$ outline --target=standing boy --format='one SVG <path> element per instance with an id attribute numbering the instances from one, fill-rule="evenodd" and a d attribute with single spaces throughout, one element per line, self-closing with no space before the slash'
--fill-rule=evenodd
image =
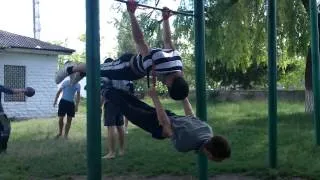
<path id="1" fill-rule="evenodd" d="M 59 102 L 58 110 L 59 124 L 59 132 L 56 136 L 56 138 L 59 138 L 62 134 L 62 133 L 64 126 L 64 116 L 67 115 L 67 122 L 65 126 L 65 130 L 64 135 L 65 139 L 68 139 L 68 135 L 71 125 L 72 120 L 75 115 L 76 114 L 74 113 L 78 111 L 78 107 L 80 100 L 80 89 L 81 87 L 79 83 L 77 83 L 73 85 L 70 84 L 70 80 L 67 80 L 63 82 L 56 95 L 53 106 L 55 107 L 57 103 L 57 101 L 62 91 L 62 97 Z M 75 99 L 75 95 L 76 93 L 76 97 Z"/>

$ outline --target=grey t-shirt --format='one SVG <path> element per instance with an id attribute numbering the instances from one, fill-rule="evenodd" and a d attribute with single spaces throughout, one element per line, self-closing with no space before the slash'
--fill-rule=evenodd
<path id="1" fill-rule="evenodd" d="M 173 135 L 171 138 L 175 148 L 180 152 L 187 152 L 193 150 L 199 150 L 202 145 L 213 137 L 213 134 L 212 129 L 207 123 L 202 121 L 196 117 L 192 116 L 169 116 L 170 120 L 171 120 L 171 124 L 173 131 Z"/>

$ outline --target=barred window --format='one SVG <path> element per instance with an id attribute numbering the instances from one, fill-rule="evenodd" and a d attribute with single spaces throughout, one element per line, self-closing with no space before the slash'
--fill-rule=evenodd
<path id="1" fill-rule="evenodd" d="M 25 88 L 25 84 L 26 68 L 25 66 L 5 65 L 4 66 L 4 84 L 6 87 L 13 88 Z M 5 102 L 24 102 L 25 100 L 25 96 L 22 94 L 15 94 L 11 95 L 9 94 L 5 94 L 4 99 Z"/>

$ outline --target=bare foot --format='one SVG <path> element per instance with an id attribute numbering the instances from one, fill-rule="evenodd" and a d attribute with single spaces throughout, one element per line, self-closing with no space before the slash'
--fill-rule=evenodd
<path id="1" fill-rule="evenodd" d="M 115 158 L 116 154 L 115 156 L 115 153 L 108 153 L 108 154 L 102 157 L 102 159 L 111 159 Z"/>
<path id="2" fill-rule="evenodd" d="M 119 156 L 123 156 L 124 154 L 124 150 L 119 150 Z"/>

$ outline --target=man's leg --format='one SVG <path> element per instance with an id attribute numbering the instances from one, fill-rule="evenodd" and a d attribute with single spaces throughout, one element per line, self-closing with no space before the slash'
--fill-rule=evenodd
<path id="1" fill-rule="evenodd" d="M 103 77 L 108 77 L 109 79 L 120 80 L 135 80 L 139 79 L 143 77 L 142 75 L 138 76 L 133 72 L 130 66 L 130 62 L 131 58 L 136 55 L 130 54 L 124 54 L 117 60 L 111 62 L 107 62 L 100 65 L 100 72 L 101 72 L 100 76 Z M 82 63 L 80 63 L 76 65 L 67 65 L 59 70 L 56 75 L 56 84 L 58 84 L 62 82 L 66 77 L 74 73 L 75 73 L 75 77 L 71 79 L 71 84 L 74 84 L 81 80 L 82 78 L 86 76 L 86 64 Z"/>
<path id="2" fill-rule="evenodd" d="M 0 121 L 0 137 L 1 135 L 0 142 L 0 152 L 4 152 L 5 153 L 7 149 L 7 144 L 10 136 L 11 130 L 11 123 L 10 121 L 4 113 L 2 116 L 1 114 Z"/>
<path id="3" fill-rule="evenodd" d="M 1 119 L 0 120 L 0 152 L 1 154 L 4 150 L 4 146 L 3 148 L 4 144 L 3 141 L 4 143 L 3 134 L 4 134 L 3 129 L 4 131 L 3 125 Z"/>
<path id="4" fill-rule="evenodd" d="M 143 119 L 153 119 L 153 117 L 156 117 L 155 110 L 155 109 L 148 105 L 143 102 L 142 102 L 135 98 L 132 98 L 128 93 L 127 95 L 124 91 L 112 88 L 107 91 L 106 90 L 105 96 L 110 102 L 111 103 L 120 108 L 121 112 L 129 119 L 133 121 L 136 119 L 141 119 L 138 117 L 143 117 Z"/>
<path id="5" fill-rule="evenodd" d="M 149 112 L 155 113 L 156 112 L 155 108 L 147 104 L 142 101 L 140 101 L 137 97 L 132 94 L 129 93 L 125 91 L 112 88 L 111 90 L 106 93 L 106 96 L 110 96 L 110 94 L 113 94 L 115 95 L 114 96 L 122 97 L 127 103 L 136 108 L 144 111 Z M 173 116 L 176 115 L 172 112 L 168 110 L 166 110 L 166 112 L 169 116 Z M 131 120 L 128 116 L 127 119 L 129 119 Z M 123 113 L 122 109 L 121 110 Z M 112 93 L 110 93 L 111 91 Z"/>
<path id="6" fill-rule="evenodd" d="M 8 136 L 5 136 L 2 138 L 3 140 L 2 152 L 6 153 L 7 151 L 7 145 L 10 135 L 10 130 L 7 135 Z"/>
<path id="7" fill-rule="evenodd" d="M 58 84 L 62 82 L 66 77 L 72 74 L 77 72 L 81 73 L 85 73 L 86 71 L 85 64 L 83 63 L 76 64 L 73 62 L 69 62 L 64 65 L 64 67 L 60 68 L 58 72 L 56 74 L 55 80 L 56 84 Z M 76 74 L 75 74 L 71 80 L 73 80 L 74 77 L 75 79 Z M 72 72 L 74 68 L 75 70 L 76 71 Z"/>
<path id="8" fill-rule="evenodd" d="M 107 159 L 111 159 L 116 157 L 115 147 L 116 135 L 115 130 L 115 126 L 107 126 L 107 132 L 108 136 L 107 140 L 108 148 L 108 154 L 102 157 L 102 158 Z"/>
<path id="9" fill-rule="evenodd" d="M 4 115 L 0 115 L 0 153 L 2 153 L 6 152 L 7 147 L 8 137 L 7 139 L 8 136 L 6 132 L 7 130 L 5 129 L 8 129 L 4 126 L 7 126 L 5 121 L 7 121 L 6 117 Z"/>
<path id="10" fill-rule="evenodd" d="M 64 116 L 59 116 L 58 121 L 59 131 L 57 135 L 56 134 L 56 138 L 59 138 L 62 134 L 63 129 L 64 125 L 63 119 L 64 121 Z"/>
<path id="11" fill-rule="evenodd" d="M 116 125 L 118 134 L 119 142 L 119 154 L 120 156 L 124 155 L 124 126 L 123 128 L 124 122 L 124 117 L 120 112 L 120 110 L 117 116 L 116 123 Z"/>
<path id="12" fill-rule="evenodd" d="M 135 97 L 123 91 L 115 89 L 109 89 L 105 94 L 106 97 L 111 103 L 120 108 L 121 112 L 134 124 L 139 127 L 150 133 L 156 138 L 162 138 L 164 137 L 160 137 L 162 133 L 162 128 L 159 124 L 159 121 L 158 121 L 156 112 L 154 108 L 141 101 Z M 168 111 L 168 113 L 172 114 L 174 113 L 172 113 Z"/>
<path id="13" fill-rule="evenodd" d="M 117 126 L 118 135 L 119 141 L 119 150 L 120 148 L 119 153 L 120 156 L 124 155 L 124 130 L 123 126 Z"/>
<path id="14" fill-rule="evenodd" d="M 66 139 L 68 139 L 68 136 L 70 128 L 71 127 L 72 117 L 68 116 L 67 117 L 67 121 L 65 126 L 65 130 L 64 137 Z"/>
<path id="15" fill-rule="evenodd" d="M 69 101 L 66 105 L 67 121 L 65 128 L 65 133 L 64 135 L 65 139 L 68 139 L 68 136 L 71 125 L 72 119 L 73 118 L 75 117 L 75 104 L 70 102 Z"/>
<path id="16" fill-rule="evenodd" d="M 124 115 L 124 128 L 125 134 L 128 134 L 128 120 Z"/>
<path id="17" fill-rule="evenodd" d="M 64 117 L 67 113 L 66 108 L 65 100 L 61 99 L 58 105 L 58 118 L 59 132 L 56 136 L 56 138 L 59 138 L 62 134 L 62 133 L 64 126 Z"/>
<path id="18" fill-rule="evenodd" d="M 107 132 L 108 136 L 107 140 L 108 148 L 108 154 L 104 156 L 103 157 L 103 158 L 110 159 L 115 158 L 116 154 L 115 148 L 116 138 L 116 134 L 115 130 L 116 126 L 116 115 L 117 108 L 112 104 L 108 102 L 104 104 L 104 124 L 107 128 Z"/>
<path id="19" fill-rule="evenodd" d="M 3 151 L 4 153 L 4 142 L 3 144 L 4 140 L 1 134 L 0 135 L 0 155 Z"/>

